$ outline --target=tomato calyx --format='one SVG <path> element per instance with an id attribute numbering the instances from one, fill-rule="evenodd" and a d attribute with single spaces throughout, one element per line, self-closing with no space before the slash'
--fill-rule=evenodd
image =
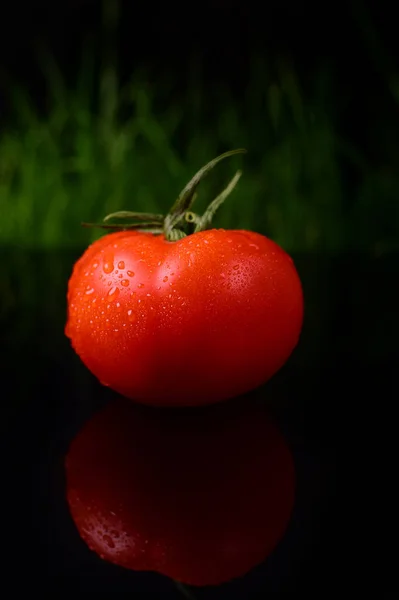
<path id="1" fill-rule="evenodd" d="M 246 149 L 236 149 L 225 153 L 212 160 L 200 169 L 183 189 L 167 215 L 126 211 L 119 211 L 107 215 L 100 224 L 82 223 L 83 227 L 96 227 L 111 230 L 133 230 L 150 233 L 157 235 L 164 235 L 167 240 L 172 242 L 183 238 L 191 233 L 195 233 L 210 228 L 215 213 L 235 188 L 243 172 L 238 170 L 228 184 L 222 191 L 208 206 L 203 215 L 198 215 L 190 210 L 197 196 L 196 190 L 200 183 L 213 168 L 221 161 L 234 155 L 246 153 Z M 113 219 L 126 220 L 126 222 L 110 223 Z"/>

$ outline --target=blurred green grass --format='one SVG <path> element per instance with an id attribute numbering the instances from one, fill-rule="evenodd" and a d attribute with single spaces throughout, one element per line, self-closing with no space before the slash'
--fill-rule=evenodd
<path id="1" fill-rule="evenodd" d="M 41 63 L 47 81 L 48 109 L 45 116 L 39 114 L 26 91 L 14 83 L 8 86 L 14 109 L 14 123 L 0 134 L 0 243 L 37 248 L 84 245 L 103 232 L 80 228 L 81 221 L 98 222 L 108 213 L 123 209 L 159 212 L 167 210 L 186 183 L 201 166 L 220 153 L 236 147 L 246 147 L 249 153 L 244 159 L 226 161 L 201 185 L 198 203 L 200 211 L 217 194 L 240 163 L 245 172 L 238 186 L 216 218 L 216 226 L 250 228 L 266 233 L 291 251 L 336 250 L 345 245 L 345 225 L 342 214 L 343 194 L 333 116 L 327 111 L 328 77 L 321 81 L 312 98 L 305 102 L 294 72 L 287 67 L 281 67 L 279 79 L 269 79 L 267 65 L 255 57 L 252 66 L 251 80 L 243 102 L 237 102 L 225 85 L 206 88 L 194 66 L 184 94 L 176 101 L 173 94 L 173 81 L 165 80 L 149 84 L 146 72 L 136 72 L 128 85 L 121 89 L 116 70 L 106 67 L 96 85 L 92 57 L 86 53 L 76 85 L 68 87 L 54 61 L 48 55 Z"/>
<path id="2" fill-rule="evenodd" d="M 42 249 L 85 246 L 104 232 L 81 228 L 80 222 L 99 222 L 106 214 L 120 210 L 166 212 L 186 183 L 201 166 L 222 152 L 243 146 L 250 152 L 243 158 L 231 159 L 220 165 L 201 186 L 198 207 L 201 212 L 226 183 L 239 165 L 245 171 L 237 188 L 218 214 L 214 224 L 221 227 L 253 229 L 270 236 L 290 252 L 341 252 L 349 249 L 378 255 L 398 246 L 399 237 L 399 178 L 395 169 L 368 164 L 351 141 L 339 138 L 340 124 L 334 101 L 339 93 L 327 68 L 315 75 L 310 89 L 305 94 L 293 68 L 282 62 L 275 70 L 254 52 L 247 87 L 239 99 L 226 84 L 206 85 L 199 60 L 192 60 L 184 91 L 177 93 L 173 76 L 154 81 L 150 73 L 139 67 L 126 86 L 121 85 L 112 51 L 113 22 L 107 12 L 103 19 L 110 31 L 108 49 L 99 74 L 95 64 L 98 58 L 88 47 L 82 53 L 82 63 L 74 85 L 67 83 L 53 57 L 44 51 L 39 52 L 39 65 L 46 82 L 47 108 L 39 113 L 27 89 L 2 76 L 13 108 L 12 120 L 0 132 L 0 245 Z M 356 173 L 357 185 L 349 189 L 342 167 L 344 161 Z M 391 143 L 385 163 L 395 165 L 399 159 L 399 144 Z M 389 71 L 390 90 L 399 89 L 399 79 Z M 104 8 L 114 4 L 104 0 Z"/>

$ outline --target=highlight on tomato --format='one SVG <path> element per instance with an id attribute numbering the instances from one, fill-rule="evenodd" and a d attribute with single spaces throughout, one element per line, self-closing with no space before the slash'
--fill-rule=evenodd
<path id="1" fill-rule="evenodd" d="M 292 455 L 278 427 L 265 409 L 249 402 L 233 407 L 223 405 L 200 411 L 178 412 L 141 407 L 123 398 L 118 398 L 90 420 L 72 442 L 66 459 L 67 497 L 72 517 L 81 537 L 90 549 L 106 561 L 135 571 L 154 571 L 184 584 L 199 586 L 216 585 L 243 576 L 269 556 L 283 537 L 289 523 L 294 503 L 295 487 L 295 473 Z"/>
<path id="2" fill-rule="evenodd" d="M 253 231 L 216 229 L 211 226 L 213 215 L 236 185 L 241 174 L 237 173 L 224 191 L 212 202 L 202 217 L 191 211 L 197 187 L 206 174 L 222 159 L 242 151 L 238 150 L 221 155 L 201 169 L 183 190 L 167 216 L 126 212 L 110 214 L 100 226 L 112 230 L 89 246 L 74 266 L 68 285 L 66 334 L 79 357 L 100 382 L 126 397 L 139 402 L 159 406 L 191 406 L 214 403 L 243 394 L 265 383 L 285 364 L 298 342 L 303 322 L 303 295 L 300 279 L 291 257 L 271 239 Z M 123 223 L 111 223 L 117 218 Z"/>

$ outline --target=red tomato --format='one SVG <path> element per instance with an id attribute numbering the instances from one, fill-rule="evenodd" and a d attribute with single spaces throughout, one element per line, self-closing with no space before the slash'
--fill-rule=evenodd
<path id="1" fill-rule="evenodd" d="M 92 550 L 106 560 L 129 569 L 155 571 L 188 585 L 215 585 L 243 575 L 260 563 L 271 553 L 286 531 L 294 503 L 295 474 L 292 456 L 280 432 L 265 410 L 247 402 L 242 410 L 214 407 L 198 414 L 174 414 L 140 408 L 122 398 L 109 405 L 88 422 L 72 443 L 66 460 L 67 496 L 72 517 L 82 538 Z"/>
<path id="2" fill-rule="evenodd" d="M 68 287 L 68 317 L 66 331 L 76 352 L 87 367 L 101 382 L 128 398 L 152 405 L 197 405 L 224 400 L 244 393 L 264 383 L 282 367 L 298 342 L 303 320 L 303 298 L 300 280 L 292 260 L 284 250 L 271 240 L 257 233 L 246 231 L 214 229 L 195 233 L 175 242 L 169 242 L 161 235 L 124 231 L 103 236 L 89 247 L 75 265 Z"/>

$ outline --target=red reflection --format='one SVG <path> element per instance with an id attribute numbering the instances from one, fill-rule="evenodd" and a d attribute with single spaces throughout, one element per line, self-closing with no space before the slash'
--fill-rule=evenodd
<path id="1" fill-rule="evenodd" d="M 238 409 L 225 406 L 187 415 L 139 408 L 120 398 L 91 419 L 72 442 L 67 459 L 67 492 L 71 513 L 81 536 L 92 550 L 108 561 L 135 570 L 153 570 L 187 584 L 196 585 L 215 585 L 245 574 L 269 555 L 285 532 L 294 503 L 295 474 L 292 456 L 279 430 L 265 409 L 251 405 Z"/>

